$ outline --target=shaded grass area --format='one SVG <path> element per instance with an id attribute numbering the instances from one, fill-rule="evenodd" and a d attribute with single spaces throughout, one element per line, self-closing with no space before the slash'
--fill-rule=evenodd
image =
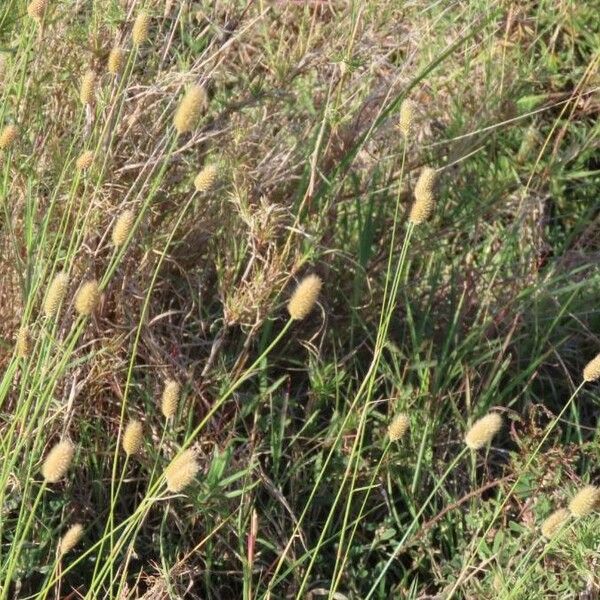
<path id="1" fill-rule="evenodd" d="M 598 309 L 598 135 L 600 35 L 592 2 L 348 3 L 127 2 L 51 3 L 41 25 L 28 18 L 26 2 L 12 0 L 0 9 L 0 49 L 5 60 L 0 116 L 21 130 L 16 145 L 2 150 L 0 189 L 0 411 L 1 453 L 0 598 L 104 597 L 109 598 L 548 598 L 597 593 L 598 514 L 574 523 L 548 546 L 540 539 L 539 524 L 585 483 L 598 483 L 598 388 L 592 383 L 579 390 L 582 366 L 600 349 Z M 436 207 L 431 221 L 410 229 L 405 223 L 418 173 L 426 164 L 438 169 Z M 41 492 L 39 467 L 49 448 L 64 435 L 77 442 L 77 456 L 66 480 Z M 195 131 L 177 138 L 170 123 L 182 94 L 193 83 L 205 86 L 209 107 Z M 195 448 L 201 472 L 184 494 L 167 494 L 159 476 L 181 447 Z M 317 306 L 305 320 L 288 324 L 285 306 L 297 280 L 315 271 L 325 283 Z M 502 413 L 506 425 L 488 449 L 475 454 L 464 452 L 464 432 L 489 409 Z M 70 272 L 70 289 L 57 320 L 43 317 L 40 310 L 49 281 L 62 268 Z M 91 319 L 75 317 L 71 296 L 91 276 L 103 282 L 102 301 Z M 143 452 L 127 461 L 118 447 L 124 427 L 132 417 L 144 422 Z M 166 424 L 159 407 L 162 385 L 172 376 L 184 386 L 176 418 Z M 130 240 L 121 250 L 110 245 L 111 226 L 125 207 L 139 217 Z M 74 521 L 84 523 L 85 533 L 75 551 L 60 559 L 55 553 L 60 536 Z M 81 107 L 77 86 L 88 67 L 100 74 L 95 104 Z M 396 127 L 400 103 L 409 96 L 416 104 L 413 136 L 405 141 Z M 136 49 L 131 45 L 130 28 L 142 8 L 152 15 L 149 42 Z M 194 193 L 193 178 L 206 164 L 218 165 L 218 182 L 208 193 Z M 385 429 L 399 411 L 411 417 L 409 437 L 390 444 Z M 33 352 L 24 360 L 13 353 L 14 336 L 22 324 L 31 328 Z M 129 51 L 120 78 L 106 74 L 106 58 L 115 44 Z M 78 173 L 73 164 L 84 148 L 96 153 L 91 170 Z"/>

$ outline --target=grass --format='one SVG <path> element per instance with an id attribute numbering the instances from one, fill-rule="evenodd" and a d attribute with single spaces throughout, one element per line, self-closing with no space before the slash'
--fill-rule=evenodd
<path id="1" fill-rule="evenodd" d="M 548 541 L 540 535 L 542 521 L 588 484 L 599 485 L 598 384 L 582 381 L 582 368 L 600 351 L 598 293 L 600 29 L 593 4 L 568 0 L 468 2 L 227 2 L 100 0 L 77 2 L 50 0 L 41 23 L 30 17 L 24 0 L 8 0 L 0 6 L 0 125 L 17 124 L 18 136 L 0 157 L 0 598 L 220 598 L 268 599 L 585 598 L 598 593 L 598 512 L 570 521 Z M 416 181 L 425 166 L 436 169 L 435 207 L 426 223 L 408 222 Z M 73 463 L 59 483 L 44 482 L 40 469 L 49 450 L 64 437 L 77 446 Z M 317 303 L 304 319 L 290 319 L 286 306 L 298 283 L 313 273 L 324 282 Z M 185 94 L 194 85 L 203 86 L 208 100 L 191 131 L 178 134 L 172 120 Z M 472 423 L 489 412 L 502 414 L 504 426 L 480 451 L 470 451 L 463 441 Z M 178 493 L 168 491 L 164 469 L 188 448 L 196 455 L 196 477 Z M 69 275 L 68 291 L 55 317 L 43 315 L 49 282 L 62 270 Z M 75 296 L 83 282 L 98 280 L 101 299 L 90 316 L 76 313 Z M 135 418 L 143 424 L 142 449 L 129 457 L 121 446 L 126 425 Z M 175 417 L 163 418 L 160 396 L 168 379 L 182 385 Z M 131 29 L 142 9 L 150 16 L 149 39 L 134 47 Z M 115 248 L 113 226 L 125 209 L 135 215 L 130 233 Z M 409 415 L 410 429 L 401 440 L 390 441 L 386 429 L 398 413 Z M 415 102 L 414 123 L 408 140 L 397 127 L 404 100 Z M 84 531 L 73 550 L 59 555 L 60 538 L 77 522 Z M 93 103 L 82 104 L 80 85 L 88 69 L 97 73 Z M 107 72 L 108 56 L 115 46 L 126 51 L 119 76 Z M 218 174 L 205 190 L 193 181 L 210 164 Z M 29 331 L 29 351 L 21 357 L 15 344 L 21 327 Z M 84 150 L 94 152 L 89 170 L 75 167 Z"/>

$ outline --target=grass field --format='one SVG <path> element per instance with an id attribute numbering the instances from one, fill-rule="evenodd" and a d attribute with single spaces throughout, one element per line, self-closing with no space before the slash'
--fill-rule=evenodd
<path id="1" fill-rule="evenodd" d="M 600 7 L 598 0 L 449 1 L 423 0 L 2 0 L 0 9 L 0 599 L 201 599 L 205 600 L 594 599 L 600 595 L 600 363 L 592 359 L 600 353 Z"/>

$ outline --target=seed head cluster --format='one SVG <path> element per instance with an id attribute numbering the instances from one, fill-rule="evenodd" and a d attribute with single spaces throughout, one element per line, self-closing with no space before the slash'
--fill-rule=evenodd
<path id="1" fill-rule="evenodd" d="M 175 458 L 167 467 L 165 471 L 165 476 L 168 490 L 174 493 L 179 493 L 189 485 L 194 479 L 199 470 L 199 465 L 193 450 L 189 449 L 184 451 L 181 455 Z"/>
<path id="2" fill-rule="evenodd" d="M 410 426 L 410 420 L 407 414 L 401 413 L 394 417 L 388 428 L 388 433 L 390 441 L 397 441 L 402 439 L 406 434 Z"/>
<path id="3" fill-rule="evenodd" d="M 44 304 L 44 314 L 48 317 L 52 317 L 56 315 L 61 304 L 65 298 L 68 286 L 68 277 L 66 273 L 62 272 L 57 274 L 48 289 Z"/>
<path id="4" fill-rule="evenodd" d="M 42 19 L 46 10 L 48 4 L 48 0 L 32 0 L 29 4 L 27 10 L 28 15 L 33 19 L 38 20 L 38 21 Z"/>
<path id="5" fill-rule="evenodd" d="M 408 139 L 412 130 L 414 119 L 415 106 L 413 101 L 409 99 L 405 99 L 401 104 L 399 118 L 398 127 L 404 137 Z"/>
<path id="6" fill-rule="evenodd" d="M 92 150 L 87 150 L 82 153 L 76 160 L 76 168 L 81 171 L 89 169 L 93 162 L 94 154 Z"/>
<path id="7" fill-rule="evenodd" d="M 544 521 L 541 526 L 541 533 L 546 538 L 551 540 L 557 532 L 568 520 L 570 516 L 569 510 L 562 508 L 550 514 Z"/>
<path id="8" fill-rule="evenodd" d="M 148 38 L 149 34 L 150 22 L 150 16 L 144 12 L 140 12 L 137 16 L 133 25 L 132 32 L 132 39 L 134 46 L 140 46 L 146 42 Z"/>
<path id="9" fill-rule="evenodd" d="M 143 439 L 143 427 L 141 422 L 137 420 L 131 420 L 126 428 L 123 436 L 122 445 L 125 452 L 128 456 L 138 453 L 141 447 Z"/>
<path id="10" fill-rule="evenodd" d="M 16 342 L 16 346 L 17 356 L 24 359 L 28 357 L 30 353 L 30 336 L 29 331 L 27 327 L 21 327 L 17 333 Z"/>
<path id="11" fill-rule="evenodd" d="M 178 382 L 174 380 L 168 380 L 165 385 L 162 395 L 161 404 L 161 410 L 165 418 L 171 418 L 176 414 L 180 393 L 180 386 Z"/>
<path id="12" fill-rule="evenodd" d="M 415 200 L 411 209 L 409 217 L 409 221 L 414 224 L 418 225 L 426 221 L 430 216 L 433 211 L 435 200 L 434 191 L 436 179 L 436 171 L 429 167 L 425 167 L 421 172 L 414 189 L 414 194 Z"/>
<path id="13" fill-rule="evenodd" d="M 73 445 L 70 441 L 65 439 L 57 443 L 49 452 L 42 466 L 41 472 L 46 482 L 51 483 L 56 483 L 65 476 L 69 468 L 73 458 L 75 449 Z"/>
<path id="14" fill-rule="evenodd" d="M 205 192 L 211 189 L 216 179 L 217 173 L 217 169 L 215 165 L 208 165 L 199 172 L 194 181 L 195 188 L 199 192 Z"/>
<path id="15" fill-rule="evenodd" d="M 98 282 L 95 280 L 90 280 L 83 284 L 77 294 L 75 300 L 75 309 L 77 313 L 83 316 L 88 316 L 93 313 L 100 299 L 100 294 Z"/>
<path id="16" fill-rule="evenodd" d="M 197 126 L 200 117 L 207 104 L 207 97 L 204 88 L 198 85 L 193 85 L 184 96 L 175 113 L 173 123 L 178 134 L 182 134 L 190 132 Z"/>
<path id="17" fill-rule="evenodd" d="M 135 220 L 135 214 L 130 210 L 124 210 L 118 217 L 113 228 L 112 237 L 113 244 L 117 247 L 122 246 L 127 240 L 129 236 Z"/>
<path id="18" fill-rule="evenodd" d="M 600 507 L 600 488 L 592 485 L 587 485 L 580 490 L 572 499 L 569 504 L 569 510 L 574 517 L 581 518 L 586 516 L 595 510 Z"/>
<path id="19" fill-rule="evenodd" d="M 600 377 L 600 353 L 592 359 L 592 360 L 588 362 L 584 368 L 583 373 L 583 378 L 585 382 L 590 382 L 598 380 Z"/>
<path id="20" fill-rule="evenodd" d="M 59 545 L 59 554 L 63 555 L 67 553 L 73 549 L 79 542 L 82 536 L 83 532 L 83 527 L 80 523 L 76 523 L 70 527 L 61 539 Z"/>
<path id="21" fill-rule="evenodd" d="M 125 53 L 123 49 L 119 47 L 114 47 L 110 51 L 107 62 L 107 69 L 109 73 L 113 75 L 117 75 L 121 72 L 123 65 L 124 61 Z"/>
<path id="22" fill-rule="evenodd" d="M 317 301 L 322 285 L 321 279 L 316 274 L 312 274 L 305 277 L 299 284 L 293 294 L 288 304 L 288 311 L 292 320 L 302 320 L 311 312 Z"/>
<path id="23" fill-rule="evenodd" d="M 85 105 L 89 105 L 93 104 L 95 98 L 96 78 L 96 73 L 92 70 L 88 70 L 84 75 L 81 82 L 80 93 L 80 98 L 81 102 Z"/>
<path id="24" fill-rule="evenodd" d="M 18 135 L 18 130 L 17 126 L 13 124 L 8 124 L 0 133 L 0 149 L 3 150 L 7 149 L 12 146 Z"/>
<path id="25" fill-rule="evenodd" d="M 503 426 L 503 418 L 497 413 L 490 413 L 475 422 L 467 433 L 465 438 L 465 442 L 468 447 L 473 450 L 478 450 L 488 445 Z"/>

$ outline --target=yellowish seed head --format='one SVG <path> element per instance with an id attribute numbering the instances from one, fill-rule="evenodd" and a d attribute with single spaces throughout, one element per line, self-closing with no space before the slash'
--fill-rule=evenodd
<path id="1" fill-rule="evenodd" d="M 43 18 L 46 9 L 48 4 L 48 0 L 32 0 L 29 4 L 27 10 L 28 15 L 32 18 L 39 21 Z"/>
<path id="2" fill-rule="evenodd" d="M 175 458 L 167 467 L 165 471 L 165 475 L 168 490 L 174 493 L 179 493 L 193 481 L 200 468 L 193 450 L 189 449 L 184 451 L 181 455 Z"/>
<path id="3" fill-rule="evenodd" d="M 584 381 L 589 382 L 595 381 L 600 378 L 600 354 L 599 354 L 591 360 L 584 368 L 583 373 L 583 377 Z"/>
<path id="4" fill-rule="evenodd" d="M 41 472 L 46 482 L 51 483 L 56 483 L 65 475 L 68 470 L 73 458 L 75 449 L 72 443 L 68 440 L 62 440 L 53 447 L 48 454 L 42 466 Z"/>
<path id="5" fill-rule="evenodd" d="M 113 228 L 112 237 L 113 244 L 117 247 L 122 246 L 127 240 L 129 236 L 135 220 L 135 214 L 130 210 L 124 210 L 117 219 Z"/>
<path id="6" fill-rule="evenodd" d="M 68 286 L 68 277 L 66 273 L 62 272 L 58 273 L 48 288 L 44 304 L 44 313 L 47 317 L 51 317 L 55 316 L 59 308 L 65 297 Z"/>
<path id="7" fill-rule="evenodd" d="M 200 117 L 207 104 L 207 97 L 204 88 L 198 85 L 194 85 L 187 91 L 175 113 L 173 123 L 178 134 L 183 134 L 192 131 L 197 125 Z"/>
<path id="8" fill-rule="evenodd" d="M 307 276 L 301 281 L 292 295 L 287 307 L 291 318 L 294 320 L 303 320 L 312 310 L 317 301 L 322 285 L 321 279 L 315 273 Z"/>
<path id="9" fill-rule="evenodd" d="M 4 150 L 9 148 L 14 142 L 17 137 L 18 133 L 18 128 L 13 124 L 9 124 L 1 131 L 0 136 L 0 149 Z"/>
<path id="10" fill-rule="evenodd" d="M 138 453 L 141 447 L 143 439 L 143 430 L 142 423 L 137 420 L 131 420 L 126 428 L 123 436 L 122 445 L 125 452 L 129 456 Z"/>
<path id="11" fill-rule="evenodd" d="M 96 280 L 91 280 L 84 283 L 79 290 L 75 299 L 75 309 L 77 313 L 83 316 L 87 316 L 92 314 L 96 308 L 100 298 L 100 293 L 98 283 Z"/>
<path id="12" fill-rule="evenodd" d="M 80 93 L 80 98 L 81 102 L 85 105 L 89 104 L 93 104 L 95 96 L 96 80 L 96 75 L 94 71 L 88 70 L 84 75 L 81 82 Z"/>
<path id="13" fill-rule="evenodd" d="M 17 356 L 24 359 L 28 357 L 30 353 L 30 336 L 29 331 L 27 327 L 21 327 L 17 333 L 16 342 L 16 346 Z"/>
<path id="14" fill-rule="evenodd" d="M 174 380 L 168 380 L 165 385 L 162 396 L 161 403 L 161 410 L 166 419 L 172 417 L 176 414 L 179 399 L 180 391 L 180 386 L 178 382 Z"/>
<path id="15" fill-rule="evenodd" d="M 207 165 L 199 172 L 194 181 L 195 188 L 199 192 L 205 192 L 211 189 L 216 179 L 217 173 L 217 169 L 215 165 Z"/>
<path id="16" fill-rule="evenodd" d="M 541 534 L 547 539 L 551 539 L 569 518 L 570 514 L 569 510 L 562 508 L 550 514 L 544 521 L 541 526 Z"/>
<path id="17" fill-rule="evenodd" d="M 569 509 L 572 515 L 578 518 L 584 517 L 588 515 L 600 506 L 600 488 L 592 485 L 587 485 L 580 490 L 573 498 L 569 504 Z"/>
<path id="18" fill-rule="evenodd" d="M 488 445 L 494 436 L 499 432 L 503 425 L 503 420 L 500 414 L 496 413 L 489 413 L 474 423 L 466 435 L 465 440 L 466 445 L 472 450 L 476 450 Z"/>
<path id="19" fill-rule="evenodd" d="M 409 221 L 416 225 L 421 224 L 429 218 L 433 210 L 435 202 L 434 190 L 436 179 L 436 171 L 429 167 L 425 167 L 422 171 L 416 184 L 414 192 L 415 200 L 411 208 L 409 217 Z"/>
<path id="20" fill-rule="evenodd" d="M 125 53 L 123 49 L 119 47 L 115 47 L 111 49 L 108 58 L 107 65 L 107 69 L 109 73 L 113 75 L 117 75 L 121 72 L 123 65 L 124 61 Z"/>
<path id="21" fill-rule="evenodd" d="M 388 428 L 388 433 L 390 441 L 397 441 L 403 438 L 407 432 L 410 425 L 410 419 L 406 414 L 402 413 L 394 417 Z"/>
<path id="22" fill-rule="evenodd" d="M 83 527 L 80 523 L 76 523 L 69 528 L 60 541 L 59 548 L 59 554 L 63 555 L 69 552 L 77 545 L 81 538 L 83 533 Z"/>
<path id="23" fill-rule="evenodd" d="M 143 44 L 147 41 L 149 33 L 150 23 L 150 16 L 144 12 L 140 12 L 137 16 L 132 29 L 132 39 L 134 46 L 139 46 Z"/>
<path id="24" fill-rule="evenodd" d="M 410 135 L 414 120 L 415 105 L 413 101 L 409 99 L 407 99 L 402 102 L 400 109 L 398 127 L 401 132 L 407 140 Z"/>
<path id="25" fill-rule="evenodd" d="M 86 170 L 91 166 L 93 161 L 94 155 L 93 151 L 87 150 L 82 153 L 76 160 L 76 168 L 81 171 Z"/>

